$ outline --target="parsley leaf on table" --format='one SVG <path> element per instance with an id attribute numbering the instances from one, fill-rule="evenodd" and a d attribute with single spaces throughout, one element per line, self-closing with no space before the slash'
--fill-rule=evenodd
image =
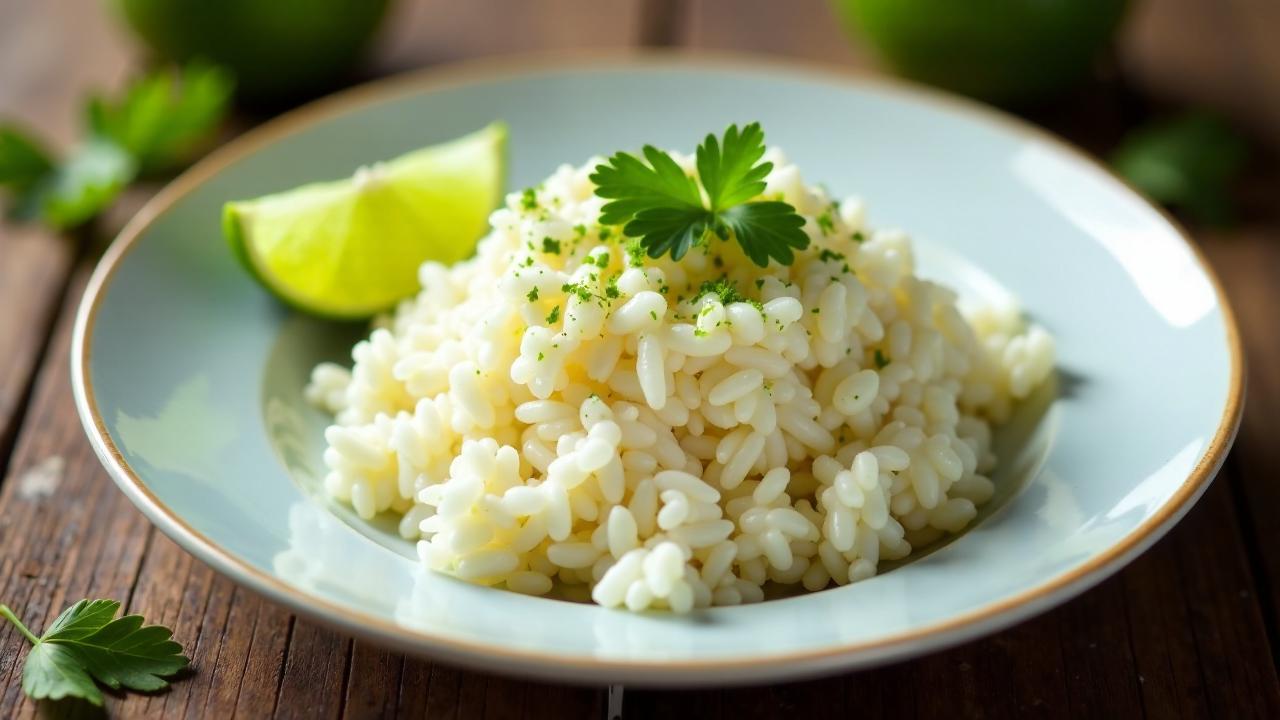
<path id="1" fill-rule="evenodd" d="M 805 222 L 790 204 L 779 201 L 751 201 L 765 189 L 765 178 L 772 169 L 772 162 L 760 162 L 765 150 L 763 132 L 757 122 L 740 129 L 732 124 L 720 140 L 710 133 L 697 149 L 696 160 L 701 186 L 686 174 L 668 154 L 649 145 L 642 149 L 644 160 L 621 151 L 596 168 L 590 179 L 597 185 L 596 194 L 610 201 L 603 206 L 600 221 L 607 225 L 623 225 L 623 233 L 638 240 L 641 249 L 654 258 L 669 254 L 677 261 L 712 233 L 724 240 L 734 237 L 754 263 L 764 268 L 772 258 L 784 266 L 794 261 L 793 249 L 807 248 L 809 240 L 802 228 Z"/>
<path id="2" fill-rule="evenodd" d="M 53 162 L 46 151 L 15 127 L 8 125 L 0 125 L 0 186 L 10 186 L 19 190 L 26 190 L 33 186 L 53 168 Z"/>
<path id="3" fill-rule="evenodd" d="M 132 84 L 115 103 L 98 96 L 91 98 L 87 108 L 87 122 L 92 135 L 113 142 L 136 159 L 142 173 L 163 171 L 190 159 L 192 152 L 219 124 L 231 98 L 233 83 L 226 72 L 212 66 L 192 62 L 180 72 L 158 72 L 142 77 Z"/>
<path id="4" fill-rule="evenodd" d="M 110 600 L 81 600 L 65 610 L 39 638 L 29 631 L 7 606 L 0 605 L 0 615 L 12 622 L 33 646 L 24 663 L 22 677 L 23 692 L 34 699 L 81 698 L 95 705 L 102 705 L 103 697 L 94 680 L 113 689 L 126 688 L 145 692 L 159 690 L 169 685 L 166 678 L 186 667 L 189 662 L 180 645 L 171 639 L 172 631 L 162 626 L 144 626 L 142 616 L 131 615 L 115 618 L 121 603 Z"/>
<path id="5" fill-rule="evenodd" d="M 87 221 L 111 203 L 136 175 L 136 163 L 132 157 L 112 143 L 94 139 L 76 148 L 69 157 L 34 188 L 28 199 L 29 207 L 15 207 L 17 215 L 36 213 L 52 225 L 61 228 L 73 227 Z"/>
<path id="6" fill-rule="evenodd" d="M 55 229 L 69 228 L 85 222 L 105 209 L 138 175 L 165 171 L 187 162 L 219 124 L 228 109 L 233 81 L 223 69 L 194 63 L 178 71 L 159 71 L 136 80 L 116 101 L 92 98 L 86 109 L 87 138 L 65 159 L 56 161 L 33 139 L 16 127 L 0 124 L 0 189 L 8 192 L 10 215 L 21 220 L 38 220 Z"/>
<path id="7" fill-rule="evenodd" d="M 1228 225 L 1233 219 L 1234 211 L 1230 189 L 1248 159 L 1249 147 L 1242 135 L 1223 119 L 1207 111 L 1193 110 L 1171 118 L 1151 123 L 1130 132 L 1112 156 L 1111 163 L 1118 173 L 1157 202 L 1183 210 L 1195 221 L 1209 225 Z"/>

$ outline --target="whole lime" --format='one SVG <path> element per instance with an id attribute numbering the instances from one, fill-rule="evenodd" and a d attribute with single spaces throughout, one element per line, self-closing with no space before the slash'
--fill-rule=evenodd
<path id="1" fill-rule="evenodd" d="M 279 103 L 313 94 L 334 83 L 356 60 L 384 16 L 389 0 L 112 0 L 134 31 L 159 55 L 177 62 L 199 57 L 226 67 L 236 75 L 240 96 L 252 102 Z"/>
<path id="2" fill-rule="evenodd" d="M 1100 52 L 1109 44 L 1126 12 L 1127 0 L 832 0 L 847 28 L 864 38 L 891 69 L 907 77 L 993 102 L 1017 103 L 1041 99 L 1074 84 L 1087 75 Z"/>

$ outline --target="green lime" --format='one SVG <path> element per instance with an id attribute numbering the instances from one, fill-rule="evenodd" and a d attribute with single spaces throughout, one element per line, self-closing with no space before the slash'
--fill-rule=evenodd
<path id="1" fill-rule="evenodd" d="M 449 263 L 469 256 L 488 226 L 488 216 L 500 201 L 504 183 L 507 128 L 497 122 L 467 136 L 358 169 L 352 178 L 316 183 L 251 200 L 226 203 L 223 214 L 223 230 L 234 252 L 269 290 L 293 306 L 320 315 L 343 318 L 366 317 L 389 308 L 418 290 L 417 268 L 426 259 Z"/>
<path id="2" fill-rule="evenodd" d="M 282 105 L 333 86 L 358 58 L 382 20 L 390 0 L 132 0 L 111 0 L 137 35 L 158 54 L 176 62 L 199 58 L 229 68 L 237 77 L 237 91 L 243 97 L 260 104 Z"/>
<path id="3" fill-rule="evenodd" d="M 1086 77 L 1098 55 L 1112 39 L 1126 11 L 1127 0 L 856 0 L 832 0 L 834 7 L 850 30 L 862 36 L 891 69 L 905 76 L 993 102 L 1016 103 L 1041 99 Z"/>

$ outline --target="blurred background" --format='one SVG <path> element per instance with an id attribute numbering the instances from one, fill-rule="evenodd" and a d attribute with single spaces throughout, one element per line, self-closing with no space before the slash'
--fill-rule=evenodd
<path id="1" fill-rule="evenodd" d="M 126 115 L 139 100 L 129 93 L 151 73 L 165 74 L 194 60 L 218 65 L 235 81 L 235 98 L 224 118 L 218 107 L 198 116 L 182 148 L 110 181 L 126 186 L 147 181 L 108 216 L 107 231 L 131 214 L 156 180 L 168 177 L 209 147 L 283 110 L 330 91 L 376 77 L 472 57 L 542 51 L 655 47 L 774 55 L 903 76 L 1004 106 L 1088 149 L 1189 222 L 1215 228 L 1235 227 L 1264 211 L 1275 195 L 1273 183 L 1241 182 L 1241 176 L 1265 171 L 1262 158 L 1280 142 L 1280 54 L 1268 40 L 1280 26 L 1280 5 L 1270 0 L 977 0 L 960 4 L 943 0 L 535 0 L 274 0 L 226 0 L 0 0 L 0 125 L 41 147 L 55 169 L 76 159 L 75 146 L 103 132 L 86 119 L 88 97 L 97 97 Z M 42 223 L 59 228 L 73 227 L 114 205 L 112 188 Z M 27 203 L 11 176 L 9 208 Z M 21 213 L 41 224 L 39 209 Z"/>
<path id="2" fill-rule="evenodd" d="M 102 474 L 75 417 L 65 370 L 73 312 L 92 266 L 110 238 L 169 178 L 213 147 L 308 99 L 373 78 L 480 56 L 590 49 L 660 48 L 782 57 L 925 82 L 997 104 L 1060 135 L 1110 165 L 1181 219 L 1219 274 L 1238 315 L 1251 369 L 1244 425 L 1221 478 L 1179 527 L 1125 571 L 1072 603 L 1009 631 L 913 662 L 808 684 L 707 694 L 637 693 L 637 717 L 656 716 L 685 701 L 708 713 L 807 716 L 834 690 L 875 716 L 1018 716 L 1050 710 L 1049 716 L 1192 716 L 1275 716 L 1280 703 L 1274 651 L 1280 644 L 1280 528 L 1274 521 L 1280 453 L 1270 431 L 1280 407 L 1280 347 L 1273 332 L 1280 291 L 1280 60 L 1280 0 L 220 0 L 0 0 L 0 205 L 8 209 L 0 224 L 0 479 L 0 520 L 25 511 L 27 480 L 74 482 L 69 507 L 46 517 L 48 538 L 15 541 L 0 552 L 0 596 L 21 592 L 39 604 L 89 586 L 139 588 L 134 605 L 180 617 L 201 672 L 171 692 L 130 706 L 141 716 L 258 711 L 293 700 L 332 714 L 374 715 L 401 699 L 462 717 L 515 714 L 533 701 L 603 717 L 605 698 L 600 690 L 543 687 L 418 663 L 314 627 L 222 580 L 148 527 Z M 77 568 L 75 547 L 98 525 L 130 540 L 111 552 L 119 567 Z M 0 648 L 0 717 L 20 707 L 15 642 Z M 379 668 L 366 676 L 347 674 L 343 657 Z M 232 624 L 254 629 L 224 636 Z"/>

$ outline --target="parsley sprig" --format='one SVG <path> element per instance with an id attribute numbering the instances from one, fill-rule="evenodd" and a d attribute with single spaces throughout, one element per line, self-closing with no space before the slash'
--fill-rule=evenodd
<path id="1" fill-rule="evenodd" d="M 158 71 L 138 78 L 116 98 L 92 97 L 87 103 L 84 117 L 85 139 L 61 160 L 26 130 L 10 123 L 0 122 L 0 195 L 8 195 L 8 214 L 16 220 L 37 220 L 54 230 L 76 227 L 104 211 L 129 184 L 139 177 L 164 173 L 184 164 L 197 154 L 227 113 L 234 81 L 224 69 L 193 62 L 181 69 Z"/>
<path id="2" fill-rule="evenodd" d="M 179 644 L 171 639 L 172 631 L 165 627 L 145 624 L 140 614 L 114 618 L 120 607 L 119 601 L 101 600 L 81 600 L 65 610 L 39 638 L 23 624 L 7 606 L 0 605 L 0 616 L 15 625 L 32 646 L 23 666 L 22 688 L 30 698 L 56 700 L 68 697 L 79 697 L 95 705 L 102 705 L 103 696 L 95 681 L 113 689 L 125 688 L 146 692 L 160 690 L 168 685 L 166 678 L 185 668 L 189 661 Z"/>
<path id="3" fill-rule="evenodd" d="M 767 186 L 764 179 L 773 168 L 772 162 L 760 162 L 765 151 L 764 135 L 759 123 L 751 123 L 740 130 L 732 124 L 720 140 L 710 133 L 696 151 L 696 164 L 701 185 L 682 170 L 669 154 L 647 144 L 642 151 L 643 159 L 621 151 L 596 167 L 591 179 L 597 186 L 595 194 L 610 201 L 602 207 L 601 224 L 623 226 L 624 235 L 638 239 L 640 249 L 654 259 L 669 253 L 677 262 L 694 246 L 705 242 L 712 233 L 724 241 L 732 236 L 755 265 L 766 267 L 771 259 L 785 266 L 794 262 L 793 249 L 806 249 L 809 239 L 802 229 L 805 221 L 791 205 L 781 201 L 755 200 Z"/>

